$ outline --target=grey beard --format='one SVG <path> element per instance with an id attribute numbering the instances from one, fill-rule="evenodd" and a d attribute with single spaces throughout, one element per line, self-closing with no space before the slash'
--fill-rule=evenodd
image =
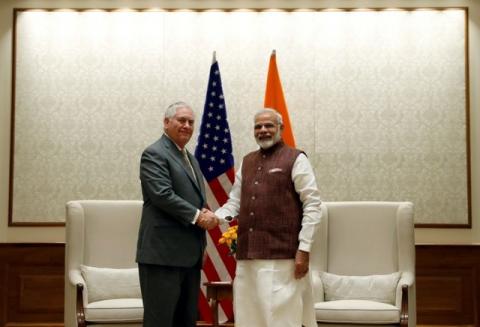
<path id="1" fill-rule="evenodd" d="M 260 140 L 256 138 L 256 143 L 264 150 L 269 148 L 276 144 L 280 139 L 281 138 L 280 133 L 281 132 L 277 132 L 272 138 L 273 139 L 265 140 Z"/>
<path id="2" fill-rule="evenodd" d="M 274 145 L 274 140 L 272 139 L 264 141 L 257 140 L 257 144 L 263 149 L 267 149 Z"/>

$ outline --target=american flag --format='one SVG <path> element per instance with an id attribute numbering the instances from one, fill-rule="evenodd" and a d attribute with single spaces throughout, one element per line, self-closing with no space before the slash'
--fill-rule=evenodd
<path id="1" fill-rule="evenodd" d="M 211 66 L 204 109 L 197 144 L 195 151 L 195 156 L 199 163 L 206 183 L 207 202 L 211 210 L 215 210 L 226 202 L 235 177 L 234 164 L 230 131 L 228 123 L 225 103 L 221 81 L 219 66 L 214 54 L 213 62 Z M 203 282 L 208 281 L 231 281 L 235 273 L 235 259 L 228 254 L 228 248 L 224 245 L 217 244 L 219 239 L 228 226 L 219 226 L 207 232 L 207 258 L 202 271 L 202 289 L 199 302 L 199 310 L 203 320 L 212 321 L 211 313 L 206 298 L 206 292 Z M 221 302 L 219 308 L 219 320 L 233 319 L 232 302 Z"/>

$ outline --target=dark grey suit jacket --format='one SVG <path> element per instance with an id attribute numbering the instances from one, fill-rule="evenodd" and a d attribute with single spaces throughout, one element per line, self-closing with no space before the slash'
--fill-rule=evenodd
<path id="1" fill-rule="evenodd" d="M 196 159 L 189 153 L 189 158 L 198 180 L 193 176 L 189 167 L 185 165 L 182 153 L 178 149 L 171 139 L 163 135 L 160 139 L 145 149 L 141 157 L 140 172 L 140 178 L 144 202 L 137 246 L 136 261 L 139 263 L 181 267 L 192 267 L 196 265 L 201 265 L 203 252 L 206 244 L 205 231 L 191 222 L 197 210 L 202 208 L 206 205 L 204 185 L 201 171 Z"/>

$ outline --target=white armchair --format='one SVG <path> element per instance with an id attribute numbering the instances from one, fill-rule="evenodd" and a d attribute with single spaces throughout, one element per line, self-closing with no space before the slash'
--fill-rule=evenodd
<path id="1" fill-rule="evenodd" d="M 91 324 L 99 326 L 140 326 L 143 320 L 143 307 L 138 279 L 138 269 L 135 260 L 136 244 L 143 201 L 84 200 L 68 202 L 66 206 L 66 239 L 65 282 L 65 327 L 84 326 Z"/>
<path id="2" fill-rule="evenodd" d="M 312 282 L 314 290 L 316 318 L 319 326 L 348 326 L 354 324 L 376 326 L 383 325 L 416 326 L 415 275 L 415 256 L 413 210 L 412 202 L 323 202 L 322 207 L 322 219 L 316 233 L 311 255 Z"/>

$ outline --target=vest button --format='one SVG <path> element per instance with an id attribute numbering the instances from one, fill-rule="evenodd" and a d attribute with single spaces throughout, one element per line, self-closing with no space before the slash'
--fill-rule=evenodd
<path id="1" fill-rule="evenodd" d="M 249 232 L 252 232 L 253 230 L 253 228 L 249 228 Z"/>
<path id="2" fill-rule="evenodd" d="M 252 196 L 251 199 L 254 200 L 255 200 L 255 196 Z"/>
<path id="3" fill-rule="evenodd" d="M 257 181 L 255 181 L 254 184 L 257 185 L 260 183 Z"/>
<path id="4" fill-rule="evenodd" d="M 266 155 L 262 155 L 262 158 L 266 158 Z"/>
<path id="5" fill-rule="evenodd" d="M 254 212 L 250 212 L 249 214 L 250 216 L 254 216 Z"/>
<path id="6" fill-rule="evenodd" d="M 258 170 L 261 170 L 262 168 L 263 167 L 258 167 Z"/>

